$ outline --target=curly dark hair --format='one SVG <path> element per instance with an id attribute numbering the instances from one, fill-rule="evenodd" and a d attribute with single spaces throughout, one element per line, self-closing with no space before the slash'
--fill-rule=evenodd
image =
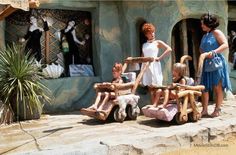
<path id="1" fill-rule="evenodd" d="M 200 19 L 203 23 L 204 24 L 208 27 L 212 29 L 214 29 L 218 27 L 219 25 L 219 20 L 218 19 L 215 15 L 208 13 L 204 14 L 203 14 Z"/>

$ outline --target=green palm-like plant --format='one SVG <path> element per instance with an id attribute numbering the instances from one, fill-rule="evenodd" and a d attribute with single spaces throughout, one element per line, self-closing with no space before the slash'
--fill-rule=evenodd
<path id="1" fill-rule="evenodd" d="M 34 119 L 35 112 L 41 115 L 42 109 L 42 103 L 49 101 L 49 89 L 40 82 L 42 75 L 39 68 L 35 64 L 35 59 L 30 53 L 24 54 L 23 47 L 19 45 L 14 44 L 11 46 L 9 46 L 5 49 L 0 51 L 0 96 L 3 104 L 7 105 L 12 108 L 15 116 L 16 121 L 28 119 Z M 25 118 L 29 115 L 33 116 L 32 118 Z"/>

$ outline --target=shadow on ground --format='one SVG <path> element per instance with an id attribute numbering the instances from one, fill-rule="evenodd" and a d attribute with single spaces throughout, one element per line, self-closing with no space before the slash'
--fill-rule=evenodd
<path id="1" fill-rule="evenodd" d="M 137 123 L 141 125 L 144 125 L 157 128 L 169 127 L 172 126 L 177 125 L 175 121 L 173 120 L 169 122 L 164 121 L 155 119 L 150 119 L 146 120 L 139 120 Z"/>

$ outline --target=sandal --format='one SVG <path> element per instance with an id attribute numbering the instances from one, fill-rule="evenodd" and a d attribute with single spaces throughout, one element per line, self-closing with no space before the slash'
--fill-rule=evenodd
<path id="1" fill-rule="evenodd" d="M 209 114 L 206 112 L 201 112 L 201 118 L 209 118 Z"/>
<path id="2" fill-rule="evenodd" d="M 220 116 L 221 110 L 221 108 L 215 108 L 214 112 L 210 115 L 212 118 Z"/>

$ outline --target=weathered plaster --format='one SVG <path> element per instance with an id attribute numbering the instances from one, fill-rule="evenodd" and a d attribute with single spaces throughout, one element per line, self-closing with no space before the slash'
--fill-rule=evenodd
<path id="1" fill-rule="evenodd" d="M 0 48 L 4 48 L 5 46 L 5 20 L 1 21 L 0 22 Z"/>

